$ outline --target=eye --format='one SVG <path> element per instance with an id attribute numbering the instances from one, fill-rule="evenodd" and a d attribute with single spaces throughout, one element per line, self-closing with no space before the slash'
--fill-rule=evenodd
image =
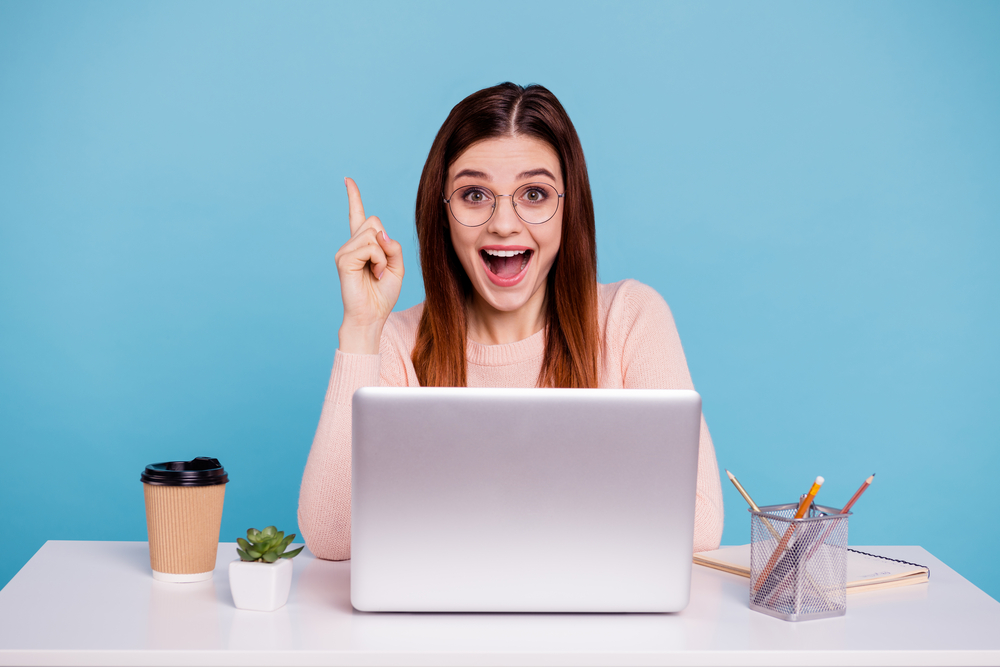
<path id="1" fill-rule="evenodd" d="M 465 202 L 471 204 L 479 204 L 486 203 L 491 199 L 488 191 L 478 187 L 470 187 L 463 191 L 461 199 Z"/>
<path id="2" fill-rule="evenodd" d="M 544 202 L 551 196 L 549 192 L 545 187 L 537 186 L 530 186 L 522 192 L 521 198 L 525 203 L 532 204 L 539 204 Z"/>

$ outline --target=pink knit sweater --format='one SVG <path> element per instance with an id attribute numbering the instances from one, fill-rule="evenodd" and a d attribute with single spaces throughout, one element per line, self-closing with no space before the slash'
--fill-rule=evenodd
<path id="1" fill-rule="evenodd" d="M 423 304 L 390 315 L 384 326 L 378 355 L 336 353 L 330 383 L 302 481 L 297 522 L 310 551 L 320 558 L 342 560 L 350 558 L 351 478 L 351 402 L 354 391 L 363 386 L 419 386 L 411 358 Z M 601 336 L 599 380 L 601 388 L 641 388 L 688 389 L 694 388 L 671 312 L 657 291 L 632 279 L 598 287 Z M 467 382 L 470 387 L 535 387 L 544 354 L 544 330 L 525 339 L 510 344 L 484 345 L 471 341 L 467 342 Z M 723 527 L 723 507 L 719 473 L 711 437 L 702 418 L 699 455 L 694 540 L 694 551 L 718 549 Z"/>

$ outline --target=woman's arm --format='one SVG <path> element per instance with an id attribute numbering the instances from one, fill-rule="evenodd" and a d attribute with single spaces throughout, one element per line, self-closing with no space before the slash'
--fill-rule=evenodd
<path id="1" fill-rule="evenodd" d="M 311 552 L 319 558 L 341 560 L 350 558 L 351 482 L 351 402 L 354 391 L 363 386 L 377 386 L 379 382 L 380 355 L 346 354 L 337 350 L 330 381 L 319 422 L 306 465 L 301 485 L 298 512 L 298 525 L 304 539 Z"/>
<path id="2" fill-rule="evenodd" d="M 615 301 L 622 299 L 622 313 L 626 321 L 631 320 L 624 338 L 622 358 L 623 386 L 627 388 L 694 389 L 678 333 L 670 310 L 663 298 L 654 289 L 635 281 L 626 281 L 621 287 Z M 694 539 L 694 552 L 717 549 L 721 540 L 724 516 L 720 476 L 713 444 L 703 415 L 700 432 Z"/>
<path id="3" fill-rule="evenodd" d="M 379 354 L 351 354 L 337 351 L 319 423 L 305 469 L 301 486 L 298 513 L 299 528 L 310 551 L 317 557 L 332 560 L 350 559 L 351 515 L 351 480 L 352 400 L 355 390 L 365 386 L 407 386 L 407 377 L 404 362 L 394 338 L 391 322 L 386 325 L 381 341 Z"/>

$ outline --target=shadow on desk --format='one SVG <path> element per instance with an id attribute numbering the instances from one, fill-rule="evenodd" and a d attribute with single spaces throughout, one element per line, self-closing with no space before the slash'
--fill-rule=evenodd
<path id="1" fill-rule="evenodd" d="M 293 575 L 293 584 L 290 602 L 305 604 L 312 606 L 328 607 L 340 612 L 349 613 L 354 612 L 350 599 L 350 570 L 346 567 L 325 567 L 331 562 L 314 558 L 298 559 L 305 567 L 297 567 Z"/>

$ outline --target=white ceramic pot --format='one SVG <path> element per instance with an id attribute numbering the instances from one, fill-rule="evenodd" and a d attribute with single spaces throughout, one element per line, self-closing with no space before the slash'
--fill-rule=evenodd
<path id="1" fill-rule="evenodd" d="M 285 605 L 290 591 L 293 567 L 292 559 L 280 558 L 274 563 L 263 563 L 242 561 L 238 559 L 231 562 L 229 568 L 229 580 L 235 606 L 240 609 L 259 611 L 273 611 Z"/>

